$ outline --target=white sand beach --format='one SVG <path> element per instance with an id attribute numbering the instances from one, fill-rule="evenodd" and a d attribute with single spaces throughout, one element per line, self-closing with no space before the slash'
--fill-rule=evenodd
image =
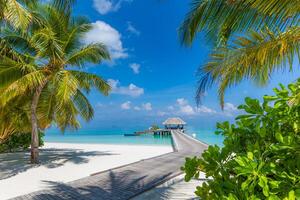
<path id="1" fill-rule="evenodd" d="M 41 150 L 40 156 L 41 164 L 34 167 L 28 163 L 30 153 L 18 153 L 0 154 L 0 186 L 1 190 L 0 195 L 1 200 L 7 199 L 39 190 L 49 188 L 53 185 L 53 182 L 68 182 L 88 176 L 94 173 L 117 167 L 141 160 L 153 157 L 173 151 L 171 146 L 122 145 L 96 144 L 81 144 L 59 143 L 46 143 Z"/>

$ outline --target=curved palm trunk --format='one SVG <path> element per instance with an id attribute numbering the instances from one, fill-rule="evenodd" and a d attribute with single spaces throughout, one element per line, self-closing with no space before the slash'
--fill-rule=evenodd
<path id="1" fill-rule="evenodd" d="M 31 139 L 31 157 L 30 159 L 32 164 L 36 164 L 39 163 L 39 133 L 38 126 L 37 111 L 37 107 L 42 90 L 46 84 L 47 82 L 46 80 L 44 83 L 37 88 L 33 96 L 31 107 L 31 122 L 32 126 Z"/>

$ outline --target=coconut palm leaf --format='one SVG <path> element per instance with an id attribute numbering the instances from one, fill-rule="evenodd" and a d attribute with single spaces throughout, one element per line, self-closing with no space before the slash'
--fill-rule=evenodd
<path id="1" fill-rule="evenodd" d="M 72 70 L 70 70 L 70 72 L 78 81 L 80 88 L 86 90 L 84 91 L 89 92 L 91 88 L 95 88 L 100 92 L 105 95 L 109 95 L 108 94 L 111 89 L 110 85 L 104 80 L 101 77 L 94 74 L 89 73 L 80 71 Z"/>
<path id="2" fill-rule="evenodd" d="M 24 104 L 24 99 L 26 103 L 26 99 L 16 98 L 15 100 L 4 107 L 0 107 L 0 119 L 1 117 L 0 126 L 0 143 L 11 135 L 15 133 L 31 132 L 30 131 L 31 129 L 29 113 L 28 104 Z"/>
<path id="3" fill-rule="evenodd" d="M 69 53 L 79 46 L 81 46 L 81 41 L 78 40 L 78 38 L 80 38 L 84 36 L 87 32 L 91 30 L 92 26 L 85 17 L 77 17 L 76 20 L 71 23 L 69 32 L 71 33 L 63 36 L 66 37 L 64 47 L 64 51 L 67 53 Z"/>
<path id="4" fill-rule="evenodd" d="M 104 45 L 102 44 L 90 44 L 85 46 L 80 49 L 74 49 L 70 54 L 66 61 L 66 64 L 69 64 L 74 66 L 83 67 L 84 64 L 87 63 L 100 63 L 103 58 L 106 59 L 110 59 L 108 51 Z"/>
<path id="5" fill-rule="evenodd" d="M 91 120 L 93 118 L 94 112 L 94 111 L 91 104 L 90 105 L 89 101 L 83 93 L 78 89 L 75 95 L 74 95 L 72 100 L 80 114 L 81 117 L 87 121 Z"/>
<path id="6" fill-rule="evenodd" d="M 29 1 L 25 0 L 17 1 L 19 0 L 0 0 L 0 20 L 3 20 L 13 26 L 17 28 L 21 28 L 25 30 L 26 29 L 33 18 L 33 16 L 29 8 L 36 4 L 36 0 Z"/>
<path id="7" fill-rule="evenodd" d="M 210 56 L 210 61 L 203 66 L 200 70 L 200 74 L 199 85 L 197 93 L 197 99 L 200 99 L 206 89 L 214 83 L 218 84 L 220 101 L 222 106 L 224 105 L 224 93 L 227 88 L 235 85 L 246 79 L 252 80 L 261 85 L 265 85 L 268 81 L 272 73 L 277 70 L 292 70 L 294 59 L 300 58 L 300 27 L 293 27 L 288 29 L 284 32 L 278 31 L 276 33 L 267 29 L 258 32 L 252 31 L 245 36 L 236 38 L 229 47 L 221 47 L 216 49 Z"/>
<path id="8" fill-rule="evenodd" d="M 217 40 L 217 44 L 225 44 L 231 35 L 237 32 L 243 32 L 251 29 L 258 30 L 263 26 L 267 26 L 272 29 L 280 27 L 281 31 L 292 25 L 299 24 L 300 6 L 299 0 L 271 0 L 267 1 L 263 0 L 242 0 L 238 1 L 224 0 L 193 0 L 191 6 L 191 10 L 186 17 L 179 30 L 184 44 L 190 45 L 194 40 L 198 32 L 205 31 L 212 41 Z"/>
<path id="9" fill-rule="evenodd" d="M 42 84 L 44 82 L 45 78 L 44 72 L 40 71 L 36 71 L 27 74 L 18 79 L 5 88 L 1 90 L 0 99 L 0 105 L 4 106 L 5 105 L 10 101 L 14 99 L 15 97 L 27 95 L 29 91 L 34 89 L 38 86 Z"/>
<path id="10" fill-rule="evenodd" d="M 56 95 L 57 105 L 59 108 L 64 106 L 65 104 L 69 102 L 76 93 L 79 86 L 79 82 L 78 81 L 70 72 L 66 70 L 62 70 L 57 73 L 56 74 L 51 82 L 53 81 L 56 88 Z"/>

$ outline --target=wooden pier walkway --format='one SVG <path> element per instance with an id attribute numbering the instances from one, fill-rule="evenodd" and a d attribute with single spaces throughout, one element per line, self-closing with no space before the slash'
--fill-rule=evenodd
<path id="1" fill-rule="evenodd" d="M 172 135 L 176 148 L 174 152 L 132 163 L 128 165 L 101 172 L 81 179 L 66 183 L 66 184 L 54 182 L 49 184 L 53 185 L 52 189 L 38 191 L 22 196 L 14 198 L 14 200 L 85 200 L 126 200 L 134 197 L 180 174 L 181 174 L 180 168 L 184 163 L 185 157 L 195 155 L 200 155 L 207 147 L 207 145 L 193 139 L 178 131 L 172 131 Z"/>

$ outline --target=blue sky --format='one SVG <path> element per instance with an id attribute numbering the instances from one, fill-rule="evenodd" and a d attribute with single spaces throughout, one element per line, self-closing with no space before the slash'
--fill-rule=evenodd
<path id="1" fill-rule="evenodd" d="M 89 98 L 94 106 L 95 110 L 95 117 L 90 123 L 82 123 L 82 129 L 100 129 L 104 130 L 115 129 L 121 130 L 146 128 L 152 124 L 160 124 L 166 118 L 172 116 L 179 116 L 186 120 L 191 128 L 212 129 L 217 121 L 232 120 L 239 112 L 235 107 L 242 103 L 245 97 L 249 96 L 258 98 L 265 94 L 271 94 L 273 88 L 280 82 L 286 84 L 296 79 L 299 74 L 298 70 L 293 73 L 285 72 L 275 72 L 268 86 L 264 87 L 259 87 L 250 82 L 244 82 L 238 86 L 228 90 L 226 94 L 226 103 L 224 112 L 220 109 L 215 87 L 208 91 L 202 105 L 197 109 L 194 98 L 196 87 L 196 78 L 195 73 L 198 67 L 207 61 L 208 55 L 211 50 L 211 45 L 205 41 L 204 36 L 200 34 L 192 47 L 188 48 L 181 45 L 177 30 L 189 9 L 190 1 L 174 0 L 78 0 L 74 9 L 75 15 L 86 15 L 93 24 L 93 30 L 84 37 L 83 42 L 102 42 L 107 45 L 114 60 L 98 65 L 88 66 L 88 71 L 95 73 L 108 80 L 113 88 L 112 92 L 107 98 L 94 91 L 89 94 Z"/>

